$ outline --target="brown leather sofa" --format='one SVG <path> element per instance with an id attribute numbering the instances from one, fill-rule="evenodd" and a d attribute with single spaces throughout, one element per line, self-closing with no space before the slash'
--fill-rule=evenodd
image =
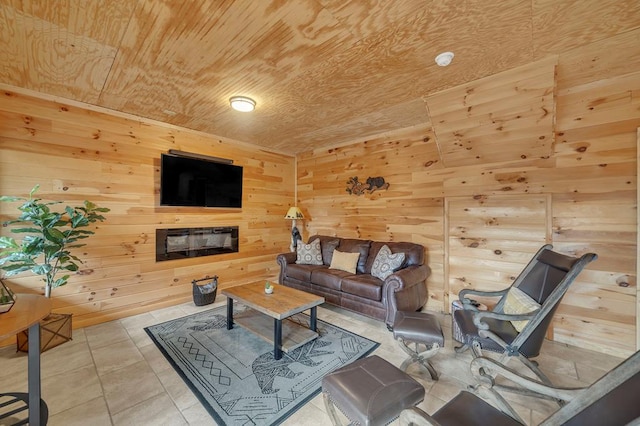
<path id="1" fill-rule="evenodd" d="M 354 311 L 379 320 L 384 320 L 390 331 L 397 311 L 416 311 L 421 309 L 427 301 L 427 291 L 426 280 L 430 273 L 430 269 L 425 263 L 425 250 L 422 245 L 405 242 L 379 242 L 368 240 L 350 239 L 328 236 L 315 235 L 309 238 L 309 243 L 320 238 L 323 265 L 310 265 L 296 264 L 296 252 L 279 254 L 276 259 L 280 267 L 279 283 L 291 287 L 325 297 L 326 302 Z M 401 252 L 405 253 L 405 259 L 399 269 L 391 274 L 383 281 L 371 275 L 371 269 L 378 252 L 383 245 L 387 245 L 393 253 Z M 336 269 L 329 269 L 334 249 L 344 252 L 360 253 L 355 274 Z"/>

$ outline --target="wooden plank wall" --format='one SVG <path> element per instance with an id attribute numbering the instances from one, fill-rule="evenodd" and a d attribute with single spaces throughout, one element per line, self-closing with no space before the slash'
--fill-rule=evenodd
<path id="1" fill-rule="evenodd" d="M 500 74 L 500 78 L 486 78 L 453 88 L 427 97 L 430 117 L 437 139 L 444 166 L 449 167 L 518 161 L 525 159 L 547 159 L 552 153 L 554 106 L 554 87 L 555 67 L 557 58 L 552 56 L 531 66 L 517 68 Z"/>
<path id="2" fill-rule="evenodd" d="M 444 295 L 448 306 L 451 301 L 456 300 L 459 292 L 465 288 L 483 288 L 490 292 L 508 287 L 537 250 L 551 240 L 550 196 L 541 194 L 523 195 L 509 195 L 450 197 L 446 198 L 445 212 L 447 225 L 445 232 L 445 245 L 448 256 L 448 293 Z M 480 300 L 491 307 L 496 300 Z"/>
<path id="3" fill-rule="evenodd" d="M 489 288 L 509 280 L 546 239 L 559 251 L 577 256 L 592 251 L 600 256 L 577 279 L 556 314 L 553 330 L 554 340 L 625 357 L 638 348 L 637 237 L 637 129 L 640 125 L 640 68 L 639 31 L 634 31 L 425 98 L 430 122 L 403 131 L 298 154 L 298 202 L 308 219 L 304 223 L 304 237 L 317 233 L 382 240 L 419 242 L 426 247 L 432 274 L 428 282 L 430 310 L 448 311 L 450 299 L 463 287 Z M 347 180 L 355 175 L 362 181 L 371 176 L 384 176 L 390 189 L 356 197 L 345 192 Z M 459 224 L 473 222 L 476 213 L 475 229 L 486 234 L 481 244 L 460 247 L 461 236 L 455 233 Z M 492 235 L 492 219 L 498 216 L 509 223 Z M 513 206 L 526 206 L 527 214 L 514 213 Z M 536 232 L 522 234 L 532 226 L 535 216 Z M 482 202 L 492 210 L 481 211 Z M 463 283 L 458 277 L 473 277 Z"/>
<path id="4" fill-rule="evenodd" d="M 277 279 L 276 254 L 288 250 L 290 239 L 290 223 L 283 218 L 294 195 L 294 158 L 241 143 L 125 115 L 115 116 L 79 103 L 66 103 L 34 96 L 4 85 L 0 102 L 0 194 L 26 196 L 35 184 L 40 184 L 39 196 L 72 204 L 88 199 L 111 210 L 106 221 L 98 226 L 96 232 L 78 254 L 85 262 L 80 271 L 71 278 L 69 285 L 53 290 L 54 311 L 74 314 L 74 327 L 81 327 L 192 300 L 191 280 L 209 275 L 219 275 L 220 288 L 263 278 Z M 180 208 L 159 207 L 159 154 L 173 149 L 232 159 L 244 168 L 243 209 Z M 226 226 L 239 225 L 239 253 L 160 262 L 155 262 L 155 229 L 160 228 Z M 7 280 L 9 284 L 25 291 L 40 292 L 41 282 L 38 277 L 22 275 Z M 15 217 L 17 204 L 0 203 L 0 221 Z M 4 235 L 10 234 L 6 228 L 0 231 Z"/>

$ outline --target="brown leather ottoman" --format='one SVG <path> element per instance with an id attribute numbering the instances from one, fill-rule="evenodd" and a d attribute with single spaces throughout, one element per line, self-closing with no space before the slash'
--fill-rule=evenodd
<path id="1" fill-rule="evenodd" d="M 425 367 L 429 372 L 433 380 L 438 380 L 438 375 L 435 369 L 428 359 L 435 355 L 438 350 L 444 346 L 444 338 L 441 326 L 436 316 L 425 312 L 412 312 L 398 311 L 395 317 L 393 327 L 393 335 L 395 339 L 399 341 L 401 348 L 410 356 L 402 364 L 400 369 L 404 371 L 413 363 L 418 363 Z M 414 350 L 408 345 L 414 344 Z"/>
<path id="2" fill-rule="evenodd" d="M 425 389 L 414 379 L 393 365 L 376 355 L 356 361 L 326 375 L 322 381 L 322 388 L 325 407 L 335 426 L 341 423 L 333 404 L 355 425 L 385 425 L 397 418 L 403 409 L 415 406 L 423 400 L 425 395 Z"/>

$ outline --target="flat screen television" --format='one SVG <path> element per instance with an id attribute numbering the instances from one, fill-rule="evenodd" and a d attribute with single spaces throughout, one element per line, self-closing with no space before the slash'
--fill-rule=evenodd
<path id="1" fill-rule="evenodd" d="M 243 169 L 241 166 L 167 154 L 161 154 L 160 206 L 188 206 L 238 208 L 242 207 Z"/>

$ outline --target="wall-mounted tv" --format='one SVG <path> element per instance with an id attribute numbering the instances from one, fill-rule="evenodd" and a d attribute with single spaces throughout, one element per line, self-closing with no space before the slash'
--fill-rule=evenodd
<path id="1" fill-rule="evenodd" d="M 238 208 L 242 207 L 243 168 L 240 166 L 201 159 L 165 154 L 161 154 L 160 206 L 188 206 Z"/>

